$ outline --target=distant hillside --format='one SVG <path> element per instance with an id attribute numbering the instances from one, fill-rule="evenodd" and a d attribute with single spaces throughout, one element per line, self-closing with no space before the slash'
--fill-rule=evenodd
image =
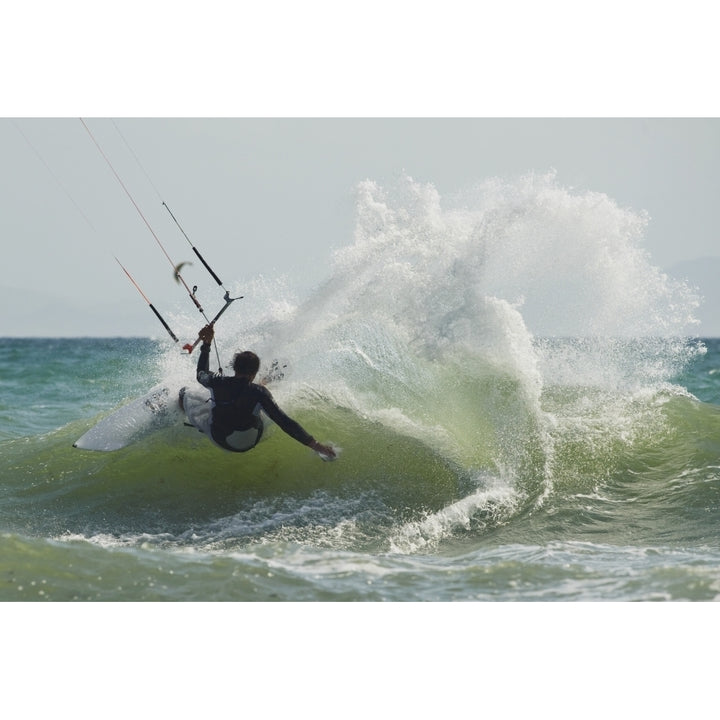
<path id="1" fill-rule="evenodd" d="M 87 302 L 58 296 L 49 293 L 35 292 L 9 287 L 0 287 L 0 295 L 3 299 L 3 310 L 0 314 L 0 337 L 46 336 L 51 337 L 94 336 L 164 336 L 164 332 L 144 303 L 139 301 L 122 303 L 90 297 Z M 700 294 L 704 301 L 696 313 L 701 322 L 696 332 L 700 337 L 720 337 L 720 257 L 707 257 L 676 264 L 664 270 L 668 275 L 679 280 L 684 280 Z"/>
<path id="2" fill-rule="evenodd" d="M 90 297 L 87 302 L 57 296 L 51 293 L 35 292 L 9 287 L 0 287 L 0 293 L 3 299 L 3 311 L 0 315 L 0 337 L 28 337 L 126 336 L 151 335 L 155 329 L 153 318 L 143 303 L 126 303 L 122 307 L 115 303 Z"/>
<path id="3" fill-rule="evenodd" d="M 666 270 L 667 274 L 674 278 L 687 281 L 690 286 L 697 289 L 698 293 L 702 296 L 702 303 L 697 312 L 697 317 L 702 321 L 697 333 L 700 337 L 720 337 L 720 257 L 707 257 L 679 263 Z"/>

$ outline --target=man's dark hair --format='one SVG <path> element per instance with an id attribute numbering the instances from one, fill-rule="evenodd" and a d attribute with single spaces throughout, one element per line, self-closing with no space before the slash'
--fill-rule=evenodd
<path id="1" fill-rule="evenodd" d="M 250 376 L 256 374 L 260 365 L 260 359 L 253 351 L 244 351 L 236 354 L 233 360 L 233 368 L 236 374 Z"/>

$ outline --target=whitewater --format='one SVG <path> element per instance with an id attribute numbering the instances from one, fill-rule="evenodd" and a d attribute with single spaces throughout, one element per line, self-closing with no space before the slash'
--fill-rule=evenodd
<path id="1" fill-rule="evenodd" d="M 335 252 L 328 280 L 299 298 L 288 278 L 263 276 L 242 283 L 242 299 L 217 324 L 218 351 L 226 368 L 237 349 L 254 349 L 266 364 L 279 357 L 289 369 L 272 391 L 278 403 L 314 435 L 341 448 L 340 460 L 327 464 L 276 429 L 257 449 L 240 457 L 221 452 L 190 427 L 170 427 L 112 454 L 80 451 L 71 444 L 97 420 L 164 379 L 181 385 L 193 381 L 196 357 L 184 355 L 166 339 L 3 339 L 0 344 L 2 399 L 0 406 L 0 600 L 30 601 L 708 601 L 720 598 L 720 343 L 695 337 L 694 314 L 700 300 L 693 289 L 657 269 L 642 244 L 651 219 L 603 194 L 563 187 L 551 173 L 486 181 L 450 197 L 441 197 L 434 185 L 403 177 L 389 188 L 368 180 L 357 187 L 355 233 Z M 176 312 L 170 321 L 178 336 L 195 337 L 197 316 Z"/>

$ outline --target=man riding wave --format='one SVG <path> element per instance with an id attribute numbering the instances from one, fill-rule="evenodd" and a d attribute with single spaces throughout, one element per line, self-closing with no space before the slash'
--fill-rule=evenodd
<path id="1" fill-rule="evenodd" d="M 283 412 L 267 388 L 254 382 L 260 363 L 258 356 L 250 351 L 238 352 L 233 359 L 234 377 L 227 376 L 209 371 L 209 356 L 215 328 L 211 324 L 204 327 L 198 335 L 202 342 L 196 373 L 197 382 L 210 390 L 210 400 L 199 403 L 190 393 L 181 391 L 180 401 L 190 420 L 197 428 L 209 436 L 215 444 L 230 452 L 244 452 L 254 448 L 261 438 L 264 429 L 261 410 L 285 432 L 299 442 L 311 448 L 324 459 L 334 460 L 337 454 L 332 446 L 320 443 L 298 423 Z M 206 412 L 210 403 L 210 413 Z"/>

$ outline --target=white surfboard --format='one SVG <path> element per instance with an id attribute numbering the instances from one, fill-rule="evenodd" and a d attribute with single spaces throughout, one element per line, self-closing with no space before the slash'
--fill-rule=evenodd
<path id="1" fill-rule="evenodd" d="M 185 411 L 181 407 L 179 401 L 180 387 L 169 384 L 159 384 L 152 388 L 149 392 L 114 411 L 91 428 L 74 443 L 73 447 L 82 449 L 107 452 L 121 449 L 158 430 L 188 421 L 202 432 L 208 433 L 211 405 L 208 401 L 210 397 L 210 391 L 199 384 L 194 384 L 188 390 Z M 289 362 L 274 360 L 268 369 L 261 373 L 263 385 L 275 384 L 287 376 Z M 266 425 L 270 423 L 269 419 L 265 418 Z"/>
<path id="2" fill-rule="evenodd" d="M 183 420 L 185 416 L 179 404 L 179 388 L 160 383 L 144 395 L 124 405 L 96 424 L 76 441 L 73 446 L 82 449 L 101 451 L 111 451 L 121 449 L 154 431 L 177 424 Z"/>

